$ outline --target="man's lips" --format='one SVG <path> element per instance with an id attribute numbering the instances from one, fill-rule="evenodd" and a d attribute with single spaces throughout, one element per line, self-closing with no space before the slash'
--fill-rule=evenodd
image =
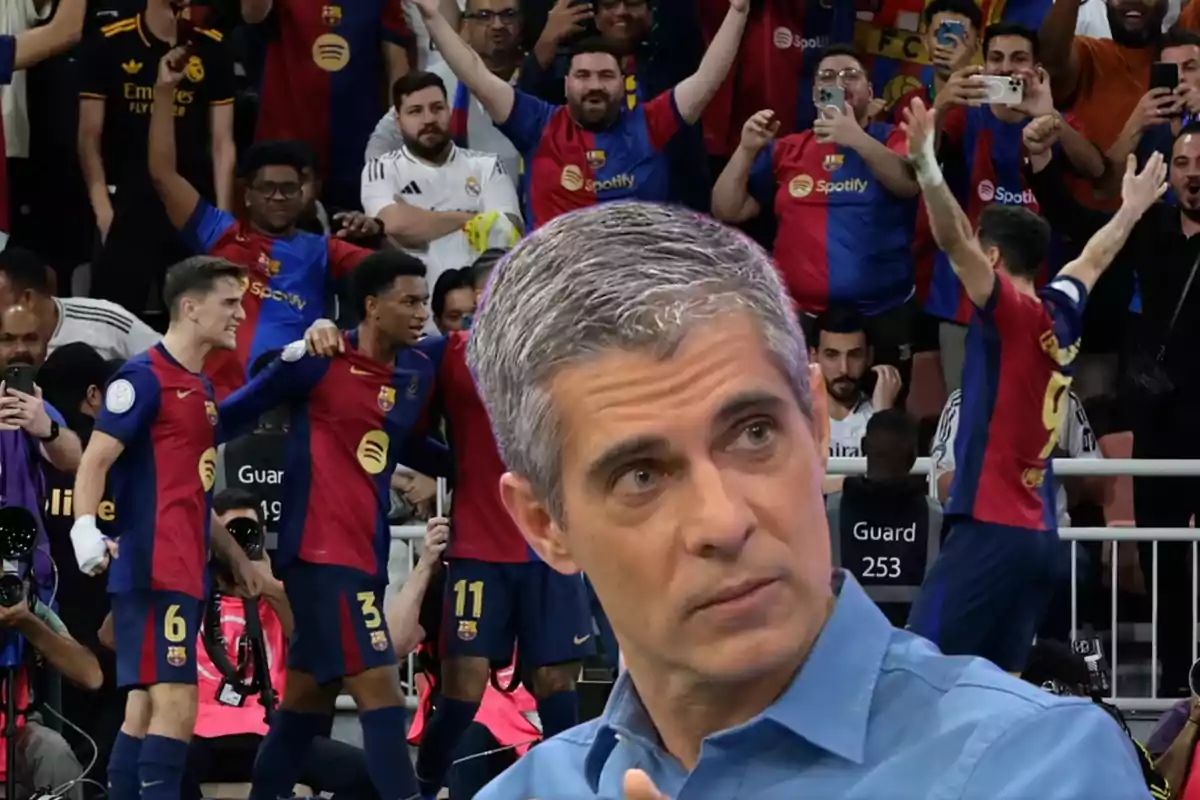
<path id="1" fill-rule="evenodd" d="M 745 579 L 724 585 L 713 593 L 706 595 L 693 604 L 693 611 L 701 611 L 743 599 L 776 582 L 776 578 L 763 578 Z"/>

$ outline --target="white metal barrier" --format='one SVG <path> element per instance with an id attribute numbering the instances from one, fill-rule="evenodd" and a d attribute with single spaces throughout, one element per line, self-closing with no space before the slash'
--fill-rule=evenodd
<path id="1" fill-rule="evenodd" d="M 1173 706 L 1177 699 L 1158 697 L 1158 642 L 1157 631 L 1158 609 L 1158 542 L 1190 542 L 1192 566 L 1191 583 L 1191 660 L 1197 660 L 1197 608 L 1200 529 L 1193 528 L 1083 527 L 1060 527 L 1060 538 L 1071 541 L 1071 633 L 1073 640 L 1078 631 L 1078 596 L 1077 553 L 1078 541 L 1113 542 L 1110 567 L 1110 608 L 1111 642 L 1108 654 L 1111 671 L 1111 701 L 1126 711 L 1160 711 Z M 1146 697 L 1124 697 L 1116 695 L 1119 660 L 1118 633 L 1118 542 L 1154 542 L 1151 567 L 1150 678 L 1150 695 Z M 1186 477 L 1200 477 L 1200 460 L 1170 459 L 1054 459 L 1054 474 L 1059 477 L 1077 476 Z M 835 475 L 863 474 L 866 469 L 866 458 L 831 458 L 827 473 Z M 912 475 L 929 475 L 930 496 L 937 498 L 937 482 L 931 458 L 920 458 L 914 466 Z"/>

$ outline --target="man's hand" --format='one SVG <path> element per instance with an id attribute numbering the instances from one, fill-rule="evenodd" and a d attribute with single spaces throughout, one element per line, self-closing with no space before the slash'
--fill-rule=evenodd
<path id="1" fill-rule="evenodd" d="M 746 13 L 749 9 L 749 4 L 750 0 L 730 0 L 730 5 L 733 10 L 739 13 Z"/>
<path id="2" fill-rule="evenodd" d="M 871 370 L 878 376 L 872 397 L 872 405 L 875 411 L 887 410 L 893 407 L 902 387 L 901 375 L 896 367 L 888 365 L 875 365 Z"/>
<path id="3" fill-rule="evenodd" d="M 334 215 L 334 219 L 342 221 L 343 225 L 335 237 L 342 239 L 360 239 L 371 238 L 384 234 L 384 227 L 378 219 L 366 216 L 363 212 L 354 211 L 348 212 L 340 212 Z"/>
<path id="4" fill-rule="evenodd" d="M 428 20 L 433 18 L 439 15 L 439 0 L 408 0 L 412 5 L 416 7 L 423 19 Z"/>
<path id="5" fill-rule="evenodd" d="M 179 85 L 183 78 L 188 56 L 188 50 L 184 47 L 178 47 L 173 49 L 160 60 L 157 78 L 157 87 L 173 88 Z"/>
<path id="6" fill-rule="evenodd" d="M 34 395 L 29 395 L 7 387 L 4 382 L 0 381 L 0 430 L 22 430 L 39 439 L 49 436 L 52 431 L 52 421 L 46 411 L 40 387 L 34 385 Z"/>
<path id="7" fill-rule="evenodd" d="M 1200 89 L 1189 83 L 1181 83 L 1176 88 L 1174 93 L 1177 103 L 1176 113 L 1187 112 L 1193 114 L 1200 114 Z"/>
<path id="8" fill-rule="evenodd" d="M 591 3 L 572 4 L 570 0 L 558 0 L 550 10 L 539 41 L 557 46 L 568 39 L 584 32 L 587 24 L 594 16 L 594 10 Z"/>
<path id="9" fill-rule="evenodd" d="M 29 621 L 34 616 L 27 599 L 10 607 L 0 606 L 0 629 L 14 629 Z"/>
<path id="10" fill-rule="evenodd" d="M 264 552 L 261 559 L 250 562 L 259 576 L 259 583 L 262 594 L 273 594 L 277 595 L 282 591 L 283 587 L 282 582 L 274 576 L 269 556 Z"/>
<path id="11" fill-rule="evenodd" d="M 773 110 L 768 109 L 759 111 L 750 117 L 744 125 L 741 134 L 740 147 L 749 153 L 756 154 L 769 144 L 775 137 L 780 127 L 781 122 L 776 116 Z"/>
<path id="12" fill-rule="evenodd" d="M 939 110 L 953 104 L 977 107 L 986 104 L 988 97 L 988 91 L 986 85 L 979 77 L 983 70 L 979 65 L 972 65 L 959 70 L 953 73 L 942 88 L 936 95 L 933 106 Z"/>
<path id="13" fill-rule="evenodd" d="M 307 330 L 305 334 L 305 340 L 307 348 L 309 354 L 321 357 L 333 357 L 344 351 L 344 341 L 335 323 L 327 319 L 318 319 Z"/>
<path id="14" fill-rule="evenodd" d="M 651 779 L 644 771 L 636 769 L 626 770 L 623 783 L 624 795 L 625 800 L 670 800 L 659 791 Z"/>
<path id="15" fill-rule="evenodd" d="M 101 533 L 97 527 L 95 517 L 90 515 L 77 517 L 72 527 L 70 537 L 79 568 L 85 575 L 94 576 L 104 573 L 113 558 L 117 558 L 119 554 L 118 544 Z"/>
<path id="16" fill-rule="evenodd" d="M 908 147 L 909 159 L 915 162 L 925 156 L 927 144 L 931 144 L 935 128 L 936 113 L 934 109 L 925 107 L 924 103 L 918 98 L 914 98 L 909 108 L 902 109 L 903 117 L 901 127 L 906 133 Z"/>
<path id="17" fill-rule="evenodd" d="M 442 555 L 448 547 L 450 532 L 450 520 L 445 517 L 434 517 L 427 522 L 422 559 L 428 558 L 440 561 Z"/>
<path id="18" fill-rule="evenodd" d="M 1122 207 L 1140 218 L 1150 207 L 1166 193 L 1168 186 L 1166 182 L 1167 166 L 1161 153 L 1156 151 L 1148 159 L 1144 168 L 1138 173 L 1136 156 L 1132 154 L 1128 155 L 1122 187 Z"/>
<path id="19" fill-rule="evenodd" d="M 1023 81 L 1023 102 L 1011 107 L 1027 116 L 1033 118 L 1051 115 L 1055 112 L 1049 76 L 1045 69 L 1039 66 L 1035 69 L 1018 71 L 1017 75 Z"/>
<path id="20" fill-rule="evenodd" d="M 1180 100 L 1171 90 L 1164 88 L 1154 88 L 1142 96 L 1127 122 L 1125 128 L 1127 132 L 1140 135 L 1150 128 L 1169 121 L 1170 117 L 1178 110 Z"/>
<path id="21" fill-rule="evenodd" d="M 256 598 L 262 594 L 264 586 L 263 576 L 256 562 L 252 561 L 240 549 L 230 556 L 228 565 L 233 578 L 232 593 L 239 597 L 246 598 Z"/>
<path id="22" fill-rule="evenodd" d="M 1038 156 L 1048 153 L 1059 140 L 1062 122 L 1061 118 L 1055 113 L 1051 113 L 1044 116 L 1039 116 L 1028 123 L 1022 131 L 1023 143 L 1030 156 Z"/>
<path id="23" fill-rule="evenodd" d="M 947 37 L 953 43 L 949 46 L 942 44 L 939 36 L 935 42 L 931 56 L 931 60 L 934 66 L 946 67 L 952 70 L 959 68 L 964 61 L 969 61 L 972 55 L 963 38 L 954 33 L 947 33 Z"/>
<path id="24" fill-rule="evenodd" d="M 813 129 L 817 141 L 823 143 L 832 143 L 843 147 L 854 148 L 862 142 L 862 138 L 865 134 L 855 115 L 854 110 L 847 104 L 840 110 L 833 107 L 828 107 L 822 110 L 822 114 L 813 122 Z"/>

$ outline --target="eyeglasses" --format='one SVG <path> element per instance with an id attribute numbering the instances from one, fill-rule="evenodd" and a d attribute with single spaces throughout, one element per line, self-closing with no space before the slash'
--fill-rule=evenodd
<path id="1" fill-rule="evenodd" d="M 858 83 L 865 79 L 866 75 L 860 68 L 848 67 L 841 70 L 825 69 L 818 71 L 816 75 L 816 84 L 825 86 L 840 85 L 844 86 Z"/>
<path id="2" fill-rule="evenodd" d="M 519 11 L 514 8 L 506 8 L 498 11 L 488 10 L 482 10 L 470 13 L 464 13 L 462 18 L 472 20 L 487 24 L 491 23 L 495 19 L 499 19 L 502 23 L 507 25 L 516 22 L 519 17 Z"/>
<path id="3" fill-rule="evenodd" d="M 254 191 L 268 197 L 272 197 L 277 193 L 284 199 L 293 199 L 301 194 L 302 188 L 302 184 L 295 182 L 283 182 L 283 183 L 267 181 L 252 183 L 251 187 Z"/>

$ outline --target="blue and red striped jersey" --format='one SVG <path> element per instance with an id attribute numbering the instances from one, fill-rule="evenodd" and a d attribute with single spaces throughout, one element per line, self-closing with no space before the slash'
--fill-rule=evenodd
<path id="1" fill-rule="evenodd" d="M 580 128 L 565 106 L 557 106 L 515 89 L 514 105 L 508 119 L 497 128 L 510 139 L 522 155 L 525 167 L 525 214 L 530 228 L 535 228 L 564 213 L 608 201 L 632 199 L 664 203 L 669 197 L 669 174 L 662 148 L 685 124 L 675 103 L 673 90 L 631 108 L 623 107 L 615 125 L 597 133 Z"/>
<path id="2" fill-rule="evenodd" d="M 419 345 L 437 364 L 437 392 L 438 408 L 447 421 L 451 450 L 459 456 L 455 460 L 454 502 L 452 508 L 453 533 L 447 553 L 450 558 L 471 559 L 493 563 L 516 563 L 538 560 L 505 508 L 499 493 L 500 479 L 507 470 L 501 459 L 487 412 L 480 398 L 466 360 L 469 332 L 454 332 L 445 337 L 432 337 Z"/>
<path id="3" fill-rule="evenodd" d="M 15 66 L 16 46 L 16 37 L 11 35 L 0 35 L 0 86 L 7 86 L 12 80 Z M 9 204 L 6 165 L 6 159 L 0 159 L 0 232 L 7 232 L 9 228 Z M 0 119 L 0 142 L 4 141 L 3 119 Z"/>
<path id="4" fill-rule="evenodd" d="M 213 382 L 218 399 L 223 399 L 244 384 L 249 369 L 260 355 L 302 338 L 309 325 L 326 315 L 326 302 L 333 293 L 333 280 L 347 275 L 370 251 L 336 238 L 298 231 L 286 237 L 273 237 L 257 232 L 231 215 L 201 199 L 183 232 L 193 249 L 223 258 L 247 269 L 243 302 L 246 318 L 239 327 L 236 351 L 213 351 L 206 361 L 204 370 Z"/>
<path id="5" fill-rule="evenodd" d="M 877 314 L 902 304 L 913 293 L 913 262 L 910 243 L 915 215 L 915 202 L 895 197 L 881 185 L 860 155 L 852 149 L 817 142 L 811 130 L 778 139 L 756 157 L 749 179 L 749 190 L 765 211 L 773 208 L 779 226 L 774 246 L 774 260 L 794 301 L 805 312 L 820 312 L 832 303 L 851 303 L 866 315 Z M 897 153 L 908 153 L 903 130 L 877 121 L 866 126 L 867 133 Z"/>
<path id="6" fill-rule="evenodd" d="M 972 517 L 979 521 L 1037 530 L 1054 530 L 1057 526 L 1054 479 L 1050 457 L 1057 443 L 1067 408 L 1073 361 L 1079 349 L 1087 290 L 1077 279 L 1059 275 L 1033 297 L 1018 291 L 1006 273 L 998 269 L 991 297 L 973 316 L 967 335 L 958 436 L 955 442 L 956 465 L 947 513 Z"/>
<path id="7" fill-rule="evenodd" d="M 104 403 L 94 429 L 118 439 L 125 447 L 108 474 L 108 488 L 115 507 L 115 530 L 119 535 L 120 553 L 109 569 L 109 592 L 116 593 L 142 589 L 180 592 L 202 600 L 208 587 L 206 573 L 211 507 L 211 492 L 216 475 L 218 413 L 210 381 L 202 375 L 187 370 L 160 344 L 124 363 L 107 386 Z"/>
<path id="8" fill-rule="evenodd" d="M 435 380 L 435 363 L 417 348 L 402 348 L 393 364 L 382 364 L 358 352 L 356 333 L 345 333 L 345 352 L 331 359 L 306 355 L 302 340 L 289 345 L 277 360 L 220 405 L 223 437 L 231 437 L 250 431 L 264 412 L 286 405 L 291 409 L 279 541 L 275 562 L 282 567 L 297 558 L 309 563 L 345 566 L 385 579 L 390 545 L 390 480 L 398 462 L 426 472 L 422 452 L 437 451 L 426 439 L 428 407 Z M 445 466 L 430 473 L 446 474 Z"/>
<path id="9" fill-rule="evenodd" d="M 387 43 L 407 48 L 412 41 L 401 0 L 356 0 L 340 3 L 329 0 L 277 0 L 267 24 L 269 33 L 260 96 L 256 140 L 302 140 L 313 146 L 321 174 L 336 181 L 358 184 L 368 138 L 386 109 L 387 70 L 382 48 Z"/>

